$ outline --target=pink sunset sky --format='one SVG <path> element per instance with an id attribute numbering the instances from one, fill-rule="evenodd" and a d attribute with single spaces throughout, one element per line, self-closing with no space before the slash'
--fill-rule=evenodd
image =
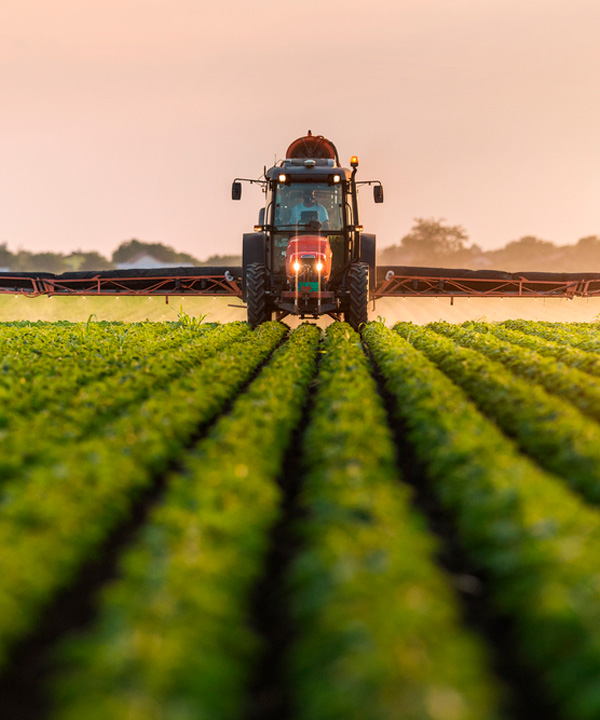
<path id="1" fill-rule="evenodd" d="M 398 243 L 417 217 L 437 217 L 465 227 L 472 241 L 490 250 L 529 233 L 563 245 L 600 231 L 600 4 L 595 0 L 321 0 L 206 3 L 194 0 L 0 0 L 0 242 L 34 251 L 98 250 L 107 256 L 127 238 L 164 243 L 200 257 L 241 251 L 241 233 L 252 229 L 262 199 L 259 189 L 245 185 L 241 203 L 229 200 L 233 177 L 260 177 L 264 166 L 282 158 L 289 143 L 309 129 L 333 139 L 345 164 L 353 153 L 360 157 L 359 179 L 381 179 L 385 189 L 385 204 L 375 206 L 368 190 L 361 193 L 365 230 L 377 233 L 380 247 Z"/>

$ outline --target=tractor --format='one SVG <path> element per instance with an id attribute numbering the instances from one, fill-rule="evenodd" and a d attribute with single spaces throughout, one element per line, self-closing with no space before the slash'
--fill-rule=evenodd
<path id="1" fill-rule="evenodd" d="M 368 320 L 368 303 L 376 282 L 376 235 L 364 233 L 359 221 L 358 186 L 372 184 L 375 203 L 383 203 L 383 188 L 379 180 L 357 181 L 358 158 L 353 156 L 350 162 L 351 170 L 341 166 L 337 149 L 331 141 L 310 131 L 305 135 L 292 142 L 287 150 L 285 159 L 264 172 L 260 179 L 236 178 L 232 186 L 232 199 L 239 200 L 242 194 L 242 181 L 260 185 L 266 197 L 253 232 L 243 234 L 242 296 L 247 308 L 248 322 L 253 328 L 274 317 L 279 321 L 288 315 L 314 318 L 327 314 L 337 320 L 343 319 L 356 329 Z"/>

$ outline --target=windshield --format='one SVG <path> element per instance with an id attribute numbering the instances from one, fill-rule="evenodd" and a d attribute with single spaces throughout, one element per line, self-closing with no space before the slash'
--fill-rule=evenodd
<path id="1" fill-rule="evenodd" d="M 295 230 L 302 228 L 314 227 L 315 222 L 319 223 L 322 230 L 333 232 L 339 232 L 343 230 L 343 189 L 341 184 L 329 185 L 325 183 L 298 183 L 290 185 L 277 184 L 275 199 L 274 224 L 277 230 Z"/>

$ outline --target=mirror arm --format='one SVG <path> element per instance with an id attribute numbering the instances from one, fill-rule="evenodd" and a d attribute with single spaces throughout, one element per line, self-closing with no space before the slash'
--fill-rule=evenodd
<path id="1" fill-rule="evenodd" d="M 358 181 L 356 182 L 356 186 L 369 185 L 377 185 L 381 186 L 382 185 L 381 181 L 377 180 L 370 180 L 366 181 Z"/>
<path id="2" fill-rule="evenodd" d="M 264 186 L 268 185 L 266 180 L 255 179 L 241 178 L 235 178 L 233 182 L 247 182 L 251 184 L 258 184 L 264 187 Z"/>

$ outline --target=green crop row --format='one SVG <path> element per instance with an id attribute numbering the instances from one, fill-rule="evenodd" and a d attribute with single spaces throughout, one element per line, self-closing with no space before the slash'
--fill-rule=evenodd
<path id="1" fill-rule="evenodd" d="M 121 412 L 126 412 L 129 406 L 142 402 L 150 395 L 165 387 L 179 376 L 195 370 L 199 363 L 237 342 L 242 342 L 249 337 L 250 329 L 246 323 L 231 323 L 196 336 L 194 341 L 179 348 L 166 350 L 145 358 L 141 362 L 126 366 L 103 378 L 86 384 L 74 395 L 48 404 L 33 416 L 17 413 L 11 416 L 8 431 L 0 439 L 0 478 L 2 482 L 23 472 L 36 463 L 58 461 L 65 453 L 64 443 L 73 443 L 88 435 L 101 430 L 104 425 Z"/>
<path id="2" fill-rule="evenodd" d="M 507 320 L 502 323 L 505 327 L 541 337 L 547 340 L 553 341 L 589 352 L 596 353 L 600 352 L 600 337 L 596 336 L 568 327 L 568 324 L 559 324 L 535 321 L 513 320 Z"/>
<path id="3" fill-rule="evenodd" d="M 147 324 L 137 328 L 119 328 L 118 333 L 110 326 L 54 327 L 37 328 L 33 338 L 30 328 L 0 329 L 0 339 L 9 332 L 12 336 L 12 352 L 2 356 L 0 363 L 0 424 L 5 428 L 14 415 L 32 416 L 39 411 L 54 405 L 66 405 L 75 392 L 87 384 L 110 376 L 114 373 L 144 367 L 148 357 L 158 353 L 179 352 L 182 346 L 183 335 L 171 329 L 167 335 L 157 322 L 157 327 Z M 194 336 L 193 341 L 216 331 L 215 326 L 207 326 Z"/>
<path id="4" fill-rule="evenodd" d="M 297 697 L 297 717 L 306 720 L 359 720 L 428 719 L 479 720 L 496 716 L 493 684 L 486 672 L 487 663 L 480 646 L 460 624 L 456 600 L 448 581 L 436 565 L 436 546 L 420 514 L 412 507 L 409 487 L 399 482 L 394 446 L 381 400 L 357 334 L 345 324 L 330 325 L 319 374 L 315 402 L 303 445 L 305 484 L 302 493 L 304 548 L 292 571 L 292 595 L 299 639 L 291 657 Z"/>
<path id="5" fill-rule="evenodd" d="M 586 334 L 592 338 L 600 338 L 600 323 L 598 320 L 598 315 L 593 322 L 587 322 L 577 321 L 566 323 L 568 329 L 572 329 L 579 333 Z"/>
<path id="6" fill-rule="evenodd" d="M 300 326 L 272 358 L 227 415 L 220 418 L 207 438 L 185 459 L 184 470 L 170 480 L 163 502 L 153 511 L 137 543 L 127 553 L 122 564 L 122 577 L 103 594 L 99 621 L 89 636 L 75 640 L 70 646 L 71 669 L 58 685 L 60 690 L 53 718 L 67 719 L 188 720 L 242 717 L 246 685 L 259 651 L 256 637 L 248 626 L 249 594 L 262 570 L 271 529 L 281 513 L 281 492 L 276 480 L 281 471 L 284 454 L 299 421 L 316 365 L 319 331 L 313 326 Z"/>
<path id="7" fill-rule="evenodd" d="M 526 380 L 539 384 L 552 394 L 557 395 L 570 403 L 584 414 L 600 422 L 600 381 L 577 369 L 568 366 L 549 357 L 543 356 L 534 350 L 512 344 L 488 332 L 479 332 L 476 328 L 462 327 L 444 322 L 429 323 L 428 328 L 442 335 L 449 337 L 462 346 L 471 348 L 496 361 L 500 362 L 513 372 Z"/>
<path id="8" fill-rule="evenodd" d="M 597 321 L 593 322 L 565 321 L 561 322 L 549 321 L 535 321 L 515 320 L 515 322 L 529 325 L 535 328 L 542 328 L 552 330 L 571 332 L 591 337 L 600 337 L 600 325 Z"/>
<path id="9" fill-rule="evenodd" d="M 600 512 L 588 506 L 552 475 L 545 473 L 521 455 L 493 423 L 486 419 L 455 384 L 409 342 L 380 324 L 371 323 L 363 334 L 394 398 L 396 415 L 407 426 L 407 433 L 420 461 L 426 466 L 431 485 L 443 506 L 454 516 L 457 533 L 466 552 L 485 576 L 487 591 L 497 614 L 509 619 L 508 630 L 516 660 L 538 680 L 561 720 L 594 720 L 600 716 L 600 696 L 597 679 L 600 672 Z"/>
<path id="10" fill-rule="evenodd" d="M 281 324 L 267 323 L 250 335 L 249 339 L 220 352 L 213 362 L 204 364 L 174 381 L 123 416 L 108 424 L 91 438 L 65 445 L 62 458 L 43 465 L 36 465 L 23 477 L 7 482 L 0 497 L 0 666 L 4 666 L 13 642 L 34 627 L 44 607 L 60 589 L 72 581 L 81 565 L 99 546 L 117 524 L 127 518 L 133 501 L 173 461 L 202 425 L 213 419 L 284 337 L 286 330 Z"/>
<path id="11" fill-rule="evenodd" d="M 464 389 L 486 415 L 494 419 L 507 435 L 514 437 L 522 448 L 544 468 L 561 476 L 593 503 L 600 501 L 600 428 L 597 423 L 585 417 L 569 403 L 550 394 L 540 386 L 525 379 L 516 377 L 500 363 L 494 361 L 471 349 L 462 347 L 430 330 L 405 323 L 398 323 L 394 329 L 439 366 L 445 374 Z"/>
<path id="12" fill-rule="evenodd" d="M 172 328 L 160 323 L 145 323 L 131 324 L 125 327 L 117 326 L 113 323 L 88 323 L 47 323 L 34 326 L 12 327 L 2 323 L 0 335 L 0 348 L 2 352 L 2 361 L 0 365 L 0 384 L 7 379 L 7 373 L 17 369 L 29 369 L 32 362 L 53 360 L 48 369 L 58 374 L 62 372 L 63 364 L 59 361 L 68 360 L 78 362 L 82 356 L 88 355 L 88 366 L 101 365 L 107 361 L 118 362 L 118 356 L 124 349 L 139 348 L 140 353 L 151 347 L 165 342 L 170 338 L 175 339 L 176 335 Z M 213 325 L 202 328 L 206 330 L 216 327 Z"/>
<path id="13" fill-rule="evenodd" d="M 482 322 L 465 322 L 463 327 L 480 332 L 488 332 L 504 341 L 527 348 L 544 356 L 551 357 L 564 364 L 595 376 L 600 376 L 600 358 L 595 354 L 551 340 L 517 330 L 511 329 L 502 324 Z M 560 334 L 560 326 L 556 330 Z"/>

